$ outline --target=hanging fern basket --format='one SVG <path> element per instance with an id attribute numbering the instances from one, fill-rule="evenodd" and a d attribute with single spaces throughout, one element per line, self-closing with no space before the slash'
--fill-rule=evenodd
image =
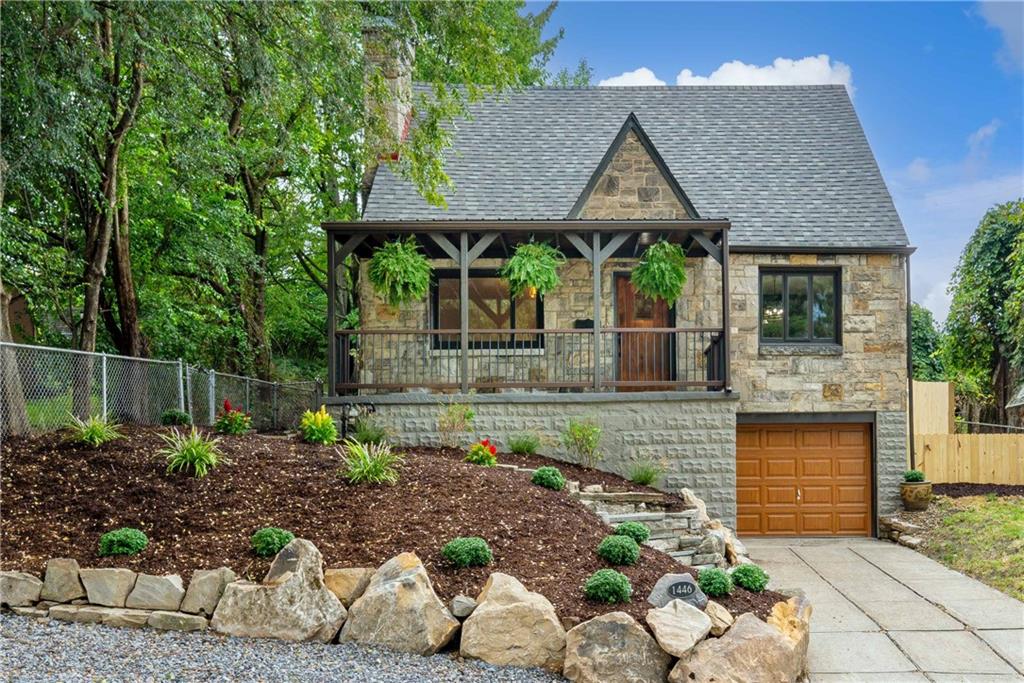
<path id="1" fill-rule="evenodd" d="M 562 252 L 546 243 L 536 243 L 532 242 L 517 245 L 513 254 L 499 272 L 500 276 L 508 282 L 511 295 L 516 297 L 525 292 L 542 297 L 559 286 L 560 282 L 558 271 L 567 259 Z"/>
<path id="2" fill-rule="evenodd" d="M 382 297 L 389 306 L 396 307 L 409 301 L 422 300 L 428 293 L 432 269 L 427 259 L 420 249 L 414 238 L 410 237 L 405 240 L 397 240 L 383 244 L 375 250 L 368 267 L 368 277 L 376 293 Z"/>
<path id="3" fill-rule="evenodd" d="M 640 262 L 632 273 L 631 282 L 638 291 L 651 298 L 664 300 L 670 304 L 678 299 L 686 282 L 685 254 L 680 246 L 660 239 L 645 251 Z"/>

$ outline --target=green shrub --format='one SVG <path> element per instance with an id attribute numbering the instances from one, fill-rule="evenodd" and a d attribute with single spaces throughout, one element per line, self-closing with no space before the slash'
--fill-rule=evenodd
<path id="1" fill-rule="evenodd" d="M 715 568 L 708 568 L 700 571 L 698 575 L 698 585 L 705 594 L 710 597 L 719 597 L 727 595 L 731 593 L 733 589 L 733 583 L 731 578 L 727 572 L 721 569 Z"/>
<path id="2" fill-rule="evenodd" d="M 412 236 L 404 240 L 396 240 L 385 243 L 375 250 L 370 260 L 367 272 L 368 278 L 375 291 L 384 299 L 389 306 L 396 307 L 406 302 L 423 299 L 428 292 L 431 276 L 431 265 Z"/>
<path id="3" fill-rule="evenodd" d="M 661 299 L 671 304 L 678 299 L 686 282 L 685 254 L 680 246 L 662 239 L 647 248 L 631 275 L 631 282 L 640 293 L 653 299 Z"/>
<path id="4" fill-rule="evenodd" d="M 531 482 L 538 485 L 557 491 L 561 491 L 564 487 L 566 482 L 565 478 L 557 467 L 549 466 L 544 466 L 537 469 L 531 477 Z"/>
<path id="5" fill-rule="evenodd" d="M 333 417 L 326 412 L 326 406 L 322 405 L 316 413 L 306 409 L 300 420 L 299 428 L 303 441 L 310 443 L 316 443 L 324 445 L 333 445 L 337 440 L 337 429 Z"/>
<path id="6" fill-rule="evenodd" d="M 662 467 L 650 462 L 636 463 L 630 470 L 629 479 L 632 482 L 640 485 L 649 486 L 653 485 L 661 476 L 663 472 Z"/>
<path id="7" fill-rule="evenodd" d="M 613 569 L 602 569 L 593 573 L 586 581 L 584 587 L 584 593 L 587 599 L 610 604 L 630 602 L 632 587 L 628 577 Z"/>
<path id="8" fill-rule="evenodd" d="M 168 462 L 167 473 L 169 474 L 180 471 L 186 472 L 191 471 L 195 478 L 204 478 L 209 472 L 227 459 L 217 446 L 219 439 L 215 438 L 208 438 L 193 426 L 189 434 L 183 434 L 174 429 L 168 434 L 159 434 L 166 446 L 157 452 L 164 456 Z"/>
<path id="9" fill-rule="evenodd" d="M 582 420 L 570 419 L 565 430 L 562 435 L 562 442 L 571 454 L 575 455 L 578 461 L 585 466 L 593 468 L 601 457 L 598 448 L 602 431 L 595 421 L 589 418 Z"/>
<path id="10" fill-rule="evenodd" d="M 525 432 L 512 435 L 509 440 L 509 449 L 512 453 L 520 455 L 535 454 L 539 450 L 541 443 L 541 438 L 537 433 L 531 432 Z"/>
<path id="11" fill-rule="evenodd" d="M 118 430 L 119 425 L 98 416 L 90 416 L 84 421 L 71 414 L 71 421 L 68 427 L 71 432 L 71 441 L 92 448 L 96 448 L 104 444 L 122 437 L 122 435 Z"/>
<path id="12" fill-rule="evenodd" d="M 769 580 L 769 576 L 762 568 L 755 564 L 746 564 L 736 567 L 732 572 L 731 577 L 734 583 L 739 586 L 753 592 L 762 592 L 766 587 Z"/>
<path id="13" fill-rule="evenodd" d="M 483 566 L 490 564 L 494 558 L 486 541 L 479 537 L 458 537 L 444 545 L 441 552 L 445 560 L 458 567 Z"/>
<path id="14" fill-rule="evenodd" d="M 460 436 L 471 429 L 475 413 L 471 406 L 461 403 L 451 402 L 443 406 L 438 417 L 438 429 L 441 445 L 448 448 L 457 448 L 460 444 Z"/>
<path id="15" fill-rule="evenodd" d="M 350 483 L 357 484 L 396 484 L 399 478 L 397 467 L 404 462 L 404 458 L 401 454 L 393 452 L 389 443 L 364 444 L 350 439 L 344 442 L 345 456 L 345 469 L 344 474 Z"/>
<path id="16" fill-rule="evenodd" d="M 483 440 L 474 444 L 470 447 L 464 460 L 471 463 L 488 467 L 492 467 L 497 464 L 496 447 L 490 443 L 488 439 Z"/>
<path id="17" fill-rule="evenodd" d="M 99 556 L 123 555 L 136 555 L 148 546 L 148 538 L 145 533 L 135 528 L 126 527 L 117 529 L 103 534 L 99 541 Z"/>
<path id="18" fill-rule="evenodd" d="M 368 413 L 367 415 L 361 415 L 354 420 L 353 429 L 353 435 L 356 441 L 366 444 L 377 444 L 382 443 L 387 440 L 388 434 L 387 429 Z"/>
<path id="19" fill-rule="evenodd" d="M 289 531 L 275 527 L 265 527 L 253 534 L 250 540 L 252 548 L 257 555 L 263 557 L 270 557 L 277 554 L 295 538 L 294 534 Z"/>
<path id="20" fill-rule="evenodd" d="M 914 470 L 909 470 L 904 473 L 904 481 L 908 483 L 919 483 L 925 481 L 925 474 L 922 470 L 912 469 Z"/>
<path id="21" fill-rule="evenodd" d="M 630 537 L 638 544 L 644 543 L 649 539 L 651 534 L 650 530 L 645 524 L 634 521 L 620 523 L 615 527 L 614 532 L 617 535 Z"/>
<path id="22" fill-rule="evenodd" d="M 240 435 L 249 432 L 251 429 L 252 422 L 250 414 L 232 406 L 229 400 L 225 399 L 223 403 L 222 409 L 218 414 L 214 426 L 217 433 L 232 435 Z"/>
<path id="23" fill-rule="evenodd" d="M 628 535 L 607 535 L 598 546 L 597 553 L 603 559 L 614 565 L 635 565 L 640 556 L 640 547 L 636 541 Z"/>
<path id="24" fill-rule="evenodd" d="M 531 241 L 517 245 L 512 255 L 499 270 L 499 276 L 507 281 L 513 299 L 532 287 L 535 295 L 543 296 L 558 287 L 560 281 L 558 270 L 565 262 L 566 258 L 562 252 L 546 243 L 536 243 Z"/>
<path id="25" fill-rule="evenodd" d="M 188 412 L 175 409 L 167 409 L 161 413 L 160 419 L 162 425 L 169 426 L 187 426 L 192 424 L 192 419 Z"/>

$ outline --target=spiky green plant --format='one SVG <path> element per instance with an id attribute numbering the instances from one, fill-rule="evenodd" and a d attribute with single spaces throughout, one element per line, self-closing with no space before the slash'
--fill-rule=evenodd
<path id="1" fill-rule="evenodd" d="M 352 484 L 383 484 L 392 485 L 398 482 L 399 476 L 397 467 L 404 462 L 404 458 L 401 454 L 393 452 L 391 446 L 387 442 L 366 444 L 348 438 L 343 444 L 345 451 L 345 468 L 344 475 Z"/>
<path id="2" fill-rule="evenodd" d="M 98 415 L 90 416 L 84 420 L 80 419 L 74 415 L 70 415 L 70 422 L 68 426 L 72 441 L 92 448 L 96 448 L 106 443 L 122 437 L 117 428 L 121 426 Z"/>
<path id="3" fill-rule="evenodd" d="M 159 434 L 166 446 L 157 452 L 166 458 L 168 465 L 167 470 L 168 474 L 180 471 L 186 472 L 191 471 L 195 478 L 203 478 L 213 469 L 227 460 L 218 447 L 219 438 L 208 438 L 193 426 L 188 434 L 182 434 L 176 428 L 167 434 Z"/>

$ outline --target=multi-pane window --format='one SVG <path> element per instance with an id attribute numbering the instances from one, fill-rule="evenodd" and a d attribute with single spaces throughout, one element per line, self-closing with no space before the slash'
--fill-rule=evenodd
<path id="1" fill-rule="evenodd" d="M 515 298 L 511 296 L 507 282 L 497 276 L 494 271 L 473 269 L 469 275 L 469 324 L 471 346 L 475 348 L 532 347 L 542 345 L 542 336 L 535 333 L 504 333 L 503 330 L 529 329 L 543 329 L 543 311 L 541 299 L 535 292 L 525 292 Z M 434 329 L 460 330 L 460 283 L 458 271 L 437 271 L 432 287 L 432 320 Z M 435 335 L 435 348 L 458 347 L 457 337 L 453 342 L 451 335 Z"/>
<path id="2" fill-rule="evenodd" d="M 838 270 L 817 270 L 809 271 L 787 270 L 777 271 L 765 270 L 760 272 L 760 339 L 766 342 L 808 342 L 833 343 L 838 341 L 839 305 L 837 295 L 840 290 L 840 276 Z"/>

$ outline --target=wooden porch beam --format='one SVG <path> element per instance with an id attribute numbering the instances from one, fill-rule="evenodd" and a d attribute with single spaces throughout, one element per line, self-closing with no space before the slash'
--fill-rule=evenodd
<path id="1" fill-rule="evenodd" d="M 589 261 L 593 261 L 592 253 L 591 249 L 577 233 L 573 232 L 565 232 L 564 235 L 568 240 L 581 254 L 585 258 Z"/>
<path id="2" fill-rule="evenodd" d="M 597 266 L 601 265 L 634 234 L 632 233 L 618 233 L 613 235 L 609 243 L 600 249 Z"/>
<path id="3" fill-rule="evenodd" d="M 458 265 L 460 265 L 460 252 L 443 233 L 438 233 L 432 232 L 426 234 Z"/>
<path id="4" fill-rule="evenodd" d="M 341 265 L 348 256 L 367 238 L 367 234 L 351 234 L 342 246 L 338 247 L 334 256 L 336 265 Z"/>
<path id="5" fill-rule="evenodd" d="M 487 233 L 482 235 L 468 252 L 468 264 L 470 265 L 477 260 L 486 249 L 498 237 L 500 233 Z"/>
<path id="6" fill-rule="evenodd" d="M 723 230 L 721 242 L 721 258 L 720 262 L 722 270 L 722 304 L 723 310 L 722 314 L 723 332 L 723 382 L 724 390 L 728 393 L 732 392 L 731 381 L 730 354 L 731 350 L 730 317 L 729 253 L 728 232 Z"/>
<path id="7" fill-rule="evenodd" d="M 700 244 L 711 257 L 720 264 L 723 264 L 723 254 L 721 248 L 715 245 L 711 239 L 703 232 L 694 231 L 689 235 L 699 244 Z M 723 244 L 725 240 L 725 231 L 723 231 Z"/>
<path id="8" fill-rule="evenodd" d="M 468 240 L 469 236 L 468 232 L 461 232 L 460 236 L 459 261 L 460 269 L 460 389 L 463 394 L 468 393 L 469 389 L 469 306 L 470 302 L 469 289 L 469 267 L 471 260 Z"/>

